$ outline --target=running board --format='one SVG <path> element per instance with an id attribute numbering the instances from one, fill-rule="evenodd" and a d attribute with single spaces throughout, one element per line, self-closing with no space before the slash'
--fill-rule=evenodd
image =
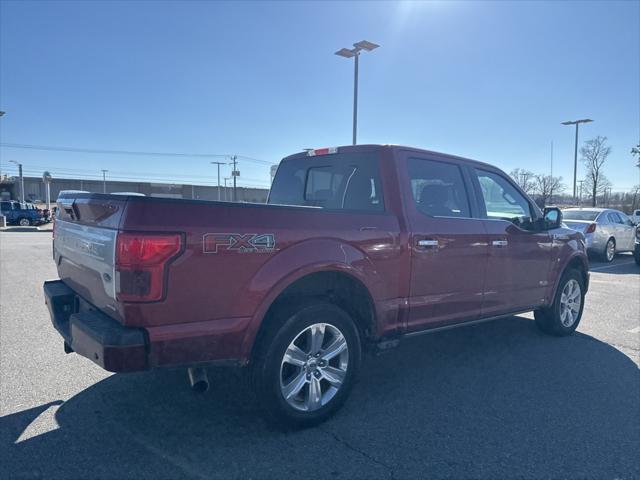
<path id="1" fill-rule="evenodd" d="M 531 312 L 533 309 L 526 309 L 524 310 L 520 310 L 496 316 L 469 321 L 461 322 L 423 330 L 403 334 L 401 337 L 408 337 L 406 338 L 439 332 L 466 326 L 476 325 L 521 314 Z"/>
<path id="2" fill-rule="evenodd" d="M 475 325 L 489 322 L 533 311 L 530 307 L 529 309 L 520 310 L 496 316 L 469 321 L 460 322 L 453 324 L 401 334 L 394 338 L 389 338 L 383 339 L 374 344 L 374 354 L 379 355 L 398 346 L 402 338 L 409 338 L 428 334 L 435 333 L 462 327 Z"/>

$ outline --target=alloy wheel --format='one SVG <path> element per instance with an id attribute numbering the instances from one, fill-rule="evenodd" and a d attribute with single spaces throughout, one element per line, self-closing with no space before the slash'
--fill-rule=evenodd
<path id="1" fill-rule="evenodd" d="M 581 288 L 579 283 L 574 279 L 570 279 L 565 285 L 561 293 L 560 306 L 560 320 L 563 326 L 567 328 L 571 327 L 577 320 L 579 315 L 581 304 Z"/>
<path id="2" fill-rule="evenodd" d="M 611 239 L 607 242 L 606 249 L 606 258 L 608 262 L 612 261 L 615 255 L 615 243 L 613 239 Z"/>
<path id="3" fill-rule="evenodd" d="M 306 328 L 295 337 L 286 350 L 281 362 L 280 373 L 280 385 L 282 396 L 291 407 L 301 411 L 311 411 L 318 410 L 329 402 L 336 394 L 341 387 L 345 379 L 349 362 L 349 353 L 346 339 L 339 329 L 329 323 L 316 323 Z"/>

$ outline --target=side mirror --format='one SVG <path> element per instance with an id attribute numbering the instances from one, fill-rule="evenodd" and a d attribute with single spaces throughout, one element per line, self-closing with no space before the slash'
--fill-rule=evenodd
<path id="1" fill-rule="evenodd" d="M 562 213 L 560 209 L 556 207 L 548 207 L 544 209 L 544 218 L 543 216 L 544 224 L 544 229 L 547 230 L 553 229 L 561 227 L 563 218 Z"/>

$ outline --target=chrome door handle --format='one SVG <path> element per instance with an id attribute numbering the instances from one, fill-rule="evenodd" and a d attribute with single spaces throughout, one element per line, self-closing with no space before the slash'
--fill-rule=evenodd
<path id="1" fill-rule="evenodd" d="M 438 244 L 438 240 L 418 240 L 417 245 L 417 246 L 426 248 L 431 247 L 438 247 L 439 243 Z"/>
<path id="2" fill-rule="evenodd" d="M 508 241 L 506 240 L 496 240 L 492 241 L 492 246 L 497 247 L 504 247 L 508 245 Z"/>

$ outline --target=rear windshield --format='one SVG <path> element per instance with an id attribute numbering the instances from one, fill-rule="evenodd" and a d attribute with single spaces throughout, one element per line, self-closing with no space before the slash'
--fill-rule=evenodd
<path id="1" fill-rule="evenodd" d="M 379 170 L 379 159 L 376 153 L 360 153 L 356 154 L 334 154 L 283 161 L 279 166 L 270 192 L 268 204 L 276 204 L 319 207 L 329 209 L 339 209 L 373 211 L 383 211 L 384 207 Z"/>
<path id="2" fill-rule="evenodd" d="M 579 210 L 567 210 L 562 212 L 563 216 L 563 219 L 568 220 L 573 220 L 592 221 L 596 219 L 600 212 L 599 211 Z"/>

